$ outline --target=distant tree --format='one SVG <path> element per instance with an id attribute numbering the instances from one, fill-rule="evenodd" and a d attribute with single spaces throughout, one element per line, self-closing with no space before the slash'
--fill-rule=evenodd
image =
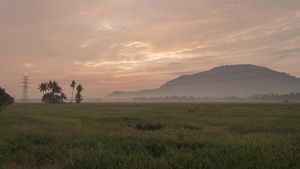
<path id="1" fill-rule="evenodd" d="M 82 85 L 79 84 L 76 89 L 77 91 L 75 98 L 76 103 L 80 103 L 83 99 L 81 93 L 83 90 L 83 89 Z"/>
<path id="2" fill-rule="evenodd" d="M 53 82 L 51 81 L 50 80 L 47 84 L 47 88 L 50 89 L 54 88 L 53 87 Z"/>
<path id="3" fill-rule="evenodd" d="M 10 96 L 10 95 L 5 92 L 5 89 L 0 87 L 0 113 L 2 109 L 2 108 L 7 105 L 13 104 L 14 102 L 14 98 Z"/>
<path id="4" fill-rule="evenodd" d="M 43 92 L 43 96 L 44 96 L 46 91 L 49 90 L 48 85 L 47 83 L 41 83 L 38 88 L 40 92 Z"/>
<path id="5" fill-rule="evenodd" d="M 71 104 L 73 101 L 73 95 L 74 89 L 76 86 L 76 82 L 73 80 L 70 85 L 71 89 L 72 87 L 72 91 Z"/>
<path id="6" fill-rule="evenodd" d="M 45 93 L 42 98 L 42 102 L 47 103 L 62 103 L 63 100 L 66 100 L 66 95 L 64 94 L 62 94 L 62 89 L 56 81 L 50 81 L 47 83 L 41 83 L 40 87 L 39 85 L 39 90 L 44 92 L 44 87 L 46 86 L 47 90 L 45 90 L 46 91 L 48 91 L 48 93 Z"/>
<path id="7" fill-rule="evenodd" d="M 53 103 L 54 97 L 53 93 L 51 93 L 47 92 L 49 93 L 44 94 L 42 98 L 42 102 L 47 103 Z"/>
<path id="8" fill-rule="evenodd" d="M 49 89 L 52 90 L 53 93 L 61 93 L 62 91 L 62 89 L 55 80 L 54 82 L 53 80 L 52 84 L 52 88 Z M 50 80 L 50 82 L 51 82 L 51 81 Z"/>
<path id="9" fill-rule="evenodd" d="M 67 97 L 65 93 L 64 95 L 63 91 L 60 96 L 61 102 L 62 104 L 63 102 L 63 100 L 67 100 Z"/>
<path id="10" fill-rule="evenodd" d="M 83 90 L 84 89 L 81 84 L 79 84 L 76 89 L 77 91 L 77 92 L 81 93 Z"/>
<path id="11" fill-rule="evenodd" d="M 38 89 L 41 91 L 39 92 L 43 92 L 43 96 L 48 89 L 47 83 L 42 83 L 40 84 Z"/>
<path id="12" fill-rule="evenodd" d="M 81 102 L 83 99 L 81 93 L 79 93 L 77 92 L 75 96 L 75 99 L 76 103 L 81 103 Z"/>

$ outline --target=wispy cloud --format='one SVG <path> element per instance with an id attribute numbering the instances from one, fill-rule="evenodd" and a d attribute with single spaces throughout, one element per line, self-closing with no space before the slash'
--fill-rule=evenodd
<path id="1" fill-rule="evenodd" d="M 300 62 L 299 54 L 300 34 L 300 13 L 298 0 L 283 1 L 279 0 L 247 0 L 243 1 L 205 0 L 201 1 L 197 0 L 182 1 L 178 0 L 168 0 L 164 1 L 156 0 L 147 1 L 125 0 L 100 1 L 96 0 L 60 1 L 15 1 L 3 0 L 0 7 L 0 37 L 0 57 L 5 60 L 7 64 L 1 65 L 0 70 L 1 77 L 7 76 L 5 72 L 10 68 L 9 76 L 17 79 L 22 76 L 24 72 L 43 78 L 58 76 L 63 79 L 108 77 L 135 77 L 156 75 L 152 78 L 159 77 L 170 79 L 183 72 L 190 73 L 202 71 L 217 66 L 222 62 L 226 62 L 230 64 L 247 63 L 269 65 L 273 68 L 277 68 L 281 71 L 292 72 L 299 68 L 287 65 Z M 102 93 L 110 93 L 103 88 Z M 91 96 L 95 93 L 91 88 Z M 162 82 L 156 82 L 154 86 Z"/>

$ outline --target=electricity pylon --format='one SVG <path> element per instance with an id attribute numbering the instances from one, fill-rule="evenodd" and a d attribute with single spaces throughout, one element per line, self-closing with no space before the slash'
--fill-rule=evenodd
<path id="1" fill-rule="evenodd" d="M 29 81 L 28 76 L 23 76 L 23 83 L 22 81 L 23 85 L 23 89 L 21 101 L 26 103 L 27 102 L 29 101 L 28 92 L 28 86 L 29 88 L 28 83 L 29 85 L 28 81 L 28 79 Z"/>

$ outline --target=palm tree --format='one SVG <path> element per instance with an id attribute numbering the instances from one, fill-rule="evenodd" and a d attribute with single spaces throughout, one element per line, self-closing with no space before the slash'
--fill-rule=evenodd
<path id="1" fill-rule="evenodd" d="M 63 100 L 66 96 L 64 95 L 66 94 L 60 95 L 62 93 L 62 89 L 56 81 L 48 81 L 50 82 L 40 84 L 38 89 L 41 91 L 43 91 L 44 94 L 42 98 L 42 102 L 47 103 L 57 103 L 61 102 L 61 98 L 63 97 Z M 46 91 L 50 91 L 49 92 L 45 94 Z"/>
<path id="2" fill-rule="evenodd" d="M 77 89 L 77 92 L 80 93 L 82 92 L 84 88 L 83 88 L 81 84 L 79 84 L 76 89 Z"/>
<path id="3" fill-rule="evenodd" d="M 43 92 L 43 96 L 44 96 L 46 91 L 49 90 L 48 85 L 47 83 L 41 83 L 38 88 L 40 92 Z M 45 102 L 43 100 L 42 98 L 42 102 Z"/>
<path id="4" fill-rule="evenodd" d="M 81 93 L 83 90 L 84 89 L 81 84 L 79 84 L 76 89 L 77 90 L 76 97 L 75 95 L 76 99 L 75 97 L 76 103 L 80 103 L 83 99 Z"/>
<path id="5" fill-rule="evenodd" d="M 53 87 L 53 82 L 51 81 L 50 80 L 47 84 L 48 89 L 51 90 Z"/>
<path id="6" fill-rule="evenodd" d="M 83 99 L 81 93 L 77 92 L 75 98 L 76 103 L 80 103 Z"/>
<path id="7" fill-rule="evenodd" d="M 62 91 L 60 98 L 61 96 L 61 103 L 62 103 L 64 102 L 62 101 L 67 99 L 67 97 Z"/>
<path id="8" fill-rule="evenodd" d="M 71 104 L 73 101 L 73 95 L 74 89 L 76 86 L 76 82 L 73 80 L 70 85 L 71 88 L 72 86 L 72 91 Z"/>
<path id="9" fill-rule="evenodd" d="M 55 80 L 54 82 L 53 80 L 52 85 L 52 92 L 55 93 L 61 93 L 62 91 L 62 89 Z"/>
<path id="10" fill-rule="evenodd" d="M 48 89 L 48 87 L 47 83 L 42 83 L 38 86 L 40 87 L 38 88 L 40 92 L 43 92 L 43 96 Z"/>

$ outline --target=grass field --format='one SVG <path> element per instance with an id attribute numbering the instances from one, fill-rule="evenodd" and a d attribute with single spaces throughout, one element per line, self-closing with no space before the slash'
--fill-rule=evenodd
<path id="1" fill-rule="evenodd" d="M 154 168 L 183 168 L 187 169 L 198 168 L 232 169 L 236 168 L 245 169 L 285 169 L 300 168 L 300 104 L 273 104 L 269 103 L 257 104 L 253 103 L 245 104 L 230 103 L 190 104 L 144 104 L 140 103 L 120 104 L 90 104 L 79 104 L 46 105 L 42 104 L 16 104 L 6 107 L 0 115 L 0 168 L 87 168 Z"/>

